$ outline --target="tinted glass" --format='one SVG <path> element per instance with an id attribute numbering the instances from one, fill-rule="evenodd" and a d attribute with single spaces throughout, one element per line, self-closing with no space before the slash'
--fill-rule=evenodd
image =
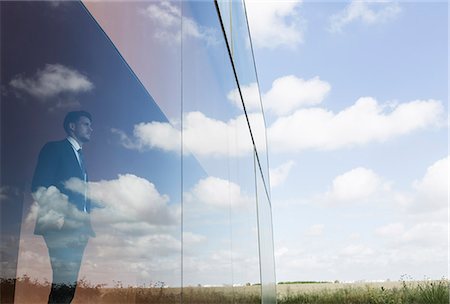
<path id="1" fill-rule="evenodd" d="M 10 275 L 18 277 L 15 300 L 30 303 L 45 302 L 50 290 L 49 282 L 65 284 L 78 275 L 80 281 L 75 298 L 81 302 L 102 300 L 123 303 L 137 301 L 141 298 L 151 302 L 158 294 L 152 291 L 164 288 L 165 302 L 179 302 L 181 279 L 181 137 L 169 137 L 170 145 L 176 153 L 152 144 L 155 137 L 164 136 L 159 127 L 180 121 L 181 105 L 180 90 L 179 49 L 159 40 L 156 31 L 148 31 L 154 21 L 148 12 L 150 3 L 87 3 L 87 9 L 79 2 L 2 2 L 2 125 L 2 192 L 10 203 L 2 211 L 2 224 L 11 229 L 2 231 L 2 238 L 10 240 L 11 256 L 19 256 L 8 261 Z M 68 143 L 62 121 L 68 112 L 83 109 L 92 114 L 90 142 L 84 142 L 82 157 Z M 127 287 L 149 287 L 144 293 Z M 80 157 L 87 175 L 80 175 Z M 75 128 L 75 138 L 82 138 L 81 131 Z M 89 220 L 93 232 L 87 230 Z M 84 210 L 87 201 L 91 210 Z M 172 79 L 171 86 L 164 79 Z"/>
<path id="2" fill-rule="evenodd" d="M 183 190 L 184 194 L 183 215 L 184 250 L 183 259 L 183 300 L 189 303 L 218 301 L 222 303 L 244 303 L 259 298 L 259 286 L 251 286 L 259 281 L 258 245 L 256 235 L 256 205 L 251 141 L 248 127 L 241 104 L 235 104 L 227 98 L 237 87 L 214 3 L 200 2 L 185 2 L 183 6 L 183 141 Z M 194 35 L 193 28 L 197 29 L 198 35 Z"/>

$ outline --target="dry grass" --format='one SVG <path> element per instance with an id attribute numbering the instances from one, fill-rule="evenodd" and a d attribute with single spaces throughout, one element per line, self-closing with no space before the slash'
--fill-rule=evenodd
<path id="1" fill-rule="evenodd" d="M 331 283 L 299 284 L 283 284 L 277 286 L 278 297 L 278 304 L 292 304 L 296 303 L 313 304 L 449 304 L 449 282 L 445 280 L 435 281 L 409 282 L 404 281 L 396 282 L 339 284 Z M 100 285 L 95 286 L 83 281 L 78 284 L 74 304 L 146 303 L 165 304 L 180 303 L 182 297 L 183 303 L 194 304 L 219 304 L 230 303 L 254 304 L 261 303 L 260 286 L 224 287 L 198 287 L 172 288 L 146 288 L 126 287 L 106 288 Z M 15 303 L 46 303 L 50 287 L 49 282 L 41 283 L 31 280 L 27 276 L 16 280 L 1 280 L 1 303 L 12 303 L 12 295 L 15 287 L 16 293 Z"/>

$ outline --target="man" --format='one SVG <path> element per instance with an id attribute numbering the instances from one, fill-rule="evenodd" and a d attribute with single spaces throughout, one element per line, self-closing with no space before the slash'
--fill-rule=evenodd
<path id="1" fill-rule="evenodd" d="M 92 119 L 90 113 L 83 111 L 68 112 L 64 120 L 64 128 L 68 137 L 60 141 L 50 142 L 44 145 L 40 152 L 32 183 L 32 189 L 33 195 L 39 206 L 35 230 L 35 234 L 43 236 L 47 246 L 53 273 L 51 290 L 48 303 L 70 303 L 74 295 L 83 253 L 89 238 L 95 236 L 90 223 L 90 202 L 87 198 L 86 186 L 88 179 L 83 157 L 82 149 L 84 144 L 90 141 L 92 130 Z M 82 186 L 75 188 L 70 186 L 73 181 Z"/>

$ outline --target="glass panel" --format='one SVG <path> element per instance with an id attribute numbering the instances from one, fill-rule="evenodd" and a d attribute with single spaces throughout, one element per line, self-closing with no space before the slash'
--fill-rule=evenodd
<path id="1" fill-rule="evenodd" d="M 47 301 L 49 295 L 58 302 L 74 297 L 77 302 L 126 303 L 180 303 L 183 288 L 183 302 L 255 303 L 261 300 L 261 277 L 268 282 L 266 274 L 261 275 L 260 258 L 274 253 L 258 247 L 258 224 L 255 176 L 254 148 L 242 103 L 236 101 L 237 86 L 214 2 L 147 1 L 75 2 L 3 2 L 1 6 L 1 200 L 2 280 L 2 296 L 2 300 L 37 303 Z M 236 48 L 235 52 L 248 51 Z"/>
<path id="2" fill-rule="evenodd" d="M 256 176 L 258 219 L 259 244 L 260 248 L 261 277 L 262 287 L 262 303 L 276 303 L 276 284 L 275 269 L 274 254 L 273 256 L 274 249 L 272 225 L 272 218 L 271 205 L 269 201 L 267 192 L 260 171 L 256 170 Z"/>
<path id="3" fill-rule="evenodd" d="M 257 152 L 258 161 L 263 173 L 263 178 L 267 185 L 269 178 L 265 124 L 258 83 L 254 62 L 244 3 L 240 0 L 232 1 L 219 1 L 219 6 L 224 26 L 233 60 L 240 86 L 240 92 L 236 90 L 228 96 L 229 100 L 237 104 L 242 103 L 240 93 L 242 95 L 248 116 Z"/>
<path id="4" fill-rule="evenodd" d="M 183 229 L 184 233 L 183 252 L 183 301 L 187 303 L 213 302 L 228 303 L 246 303 L 258 301 L 260 294 L 259 286 L 250 286 L 259 282 L 259 264 L 256 231 L 256 215 L 252 145 L 247 124 L 241 104 L 231 103 L 227 96 L 237 88 L 215 6 L 213 2 L 183 2 L 183 170 Z"/>
<path id="5" fill-rule="evenodd" d="M 164 126 L 177 124 L 181 119 L 180 70 L 180 50 L 158 36 L 150 6 L 154 3 L 88 3 L 87 7 L 95 20 L 80 2 L 1 2 L 1 91 L 1 192 L 7 203 L 2 205 L 2 226 L 11 228 L 2 229 L 2 244 L 8 244 L 11 258 L 7 262 L 8 278 L 18 278 L 15 288 L 15 301 L 23 303 L 46 303 L 49 293 L 57 301 L 72 297 L 75 290 L 70 284 L 79 279 L 74 299 L 79 303 L 108 303 L 153 302 L 176 303 L 180 301 L 181 267 L 181 136 L 168 136 Z M 69 119 L 65 131 L 62 124 L 67 112 L 85 110 L 89 112 Z M 161 136 L 174 152 L 153 144 Z M 72 143 L 66 139 L 66 132 L 73 137 Z M 82 144 L 82 155 L 77 150 L 78 144 Z M 180 22 L 172 27 L 179 32 Z"/>

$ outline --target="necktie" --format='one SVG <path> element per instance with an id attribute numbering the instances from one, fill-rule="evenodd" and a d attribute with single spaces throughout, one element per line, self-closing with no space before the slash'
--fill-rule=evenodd
<path id="1" fill-rule="evenodd" d="M 84 202 L 84 208 L 83 208 L 85 212 L 90 212 L 90 208 L 89 203 L 87 199 L 87 189 L 86 185 L 87 181 L 87 176 L 86 171 L 84 165 L 84 159 L 81 147 L 80 149 L 77 150 L 79 157 L 80 166 L 81 168 L 85 184 Z"/>
<path id="2" fill-rule="evenodd" d="M 80 149 L 77 150 L 79 158 L 80 166 L 84 177 L 85 179 L 86 173 L 84 165 L 84 159 L 81 147 Z"/>

